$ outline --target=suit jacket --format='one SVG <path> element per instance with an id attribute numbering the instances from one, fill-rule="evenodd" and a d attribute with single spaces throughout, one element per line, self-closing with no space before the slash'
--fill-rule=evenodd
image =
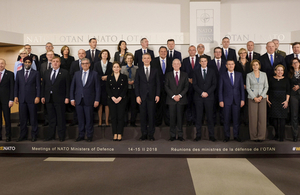
<path id="1" fill-rule="evenodd" d="M 208 64 L 208 68 L 212 68 L 214 71 L 216 75 L 216 79 L 219 80 L 220 75 L 225 72 L 227 71 L 226 65 L 226 61 L 221 59 L 221 66 L 219 70 L 218 71 L 217 65 L 215 61 L 215 59 L 212 59 Z"/>
<path id="2" fill-rule="evenodd" d="M 140 50 L 136 50 L 134 56 L 134 64 L 138 65 L 139 68 L 143 66 L 144 64 L 142 61 L 142 57 L 143 53 L 142 49 L 138 49 Z M 154 54 L 154 52 L 152 50 L 148 49 L 147 50 L 147 54 L 148 52 L 151 56 L 151 60 L 153 61 L 155 57 Z"/>
<path id="3" fill-rule="evenodd" d="M 0 104 L 4 105 L 8 107 L 9 100 L 10 101 L 14 101 L 14 73 L 5 69 L 5 71 L 0 83 Z"/>
<path id="4" fill-rule="evenodd" d="M 161 84 L 160 83 L 161 89 L 161 90 L 165 88 L 163 88 L 164 86 L 165 76 L 167 72 L 169 72 L 173 70 L 172 65 L 172 63 L 170 59 L 166 58 L 166 65 L 165 74 L 163 74 L 162 66 L 161 64 L 160 57 L 156 57 L 151 63 L 151 67 L 156 68 L 158 71 Z"/>
<path id="5" fill-rule="evenodd" d="M 59 70 L 59 72 L 58 72 L 54 83 L 52 85 L 52 82 L 50 78 L 52 70 L 52 68 L 47 70 L 46 70 L 43 76 L 42 88 L 42 92 L 41 96 L 45 98 L 47 104 L 48 102 L 49 104 L 51 92 L 52 90 L 52 98 L 54 103 L 63 104 L 64 104 L 66 98 L 69 98 L 70 92 L 69 94 L 70 86 L 70 82 L 69 75 L 68 71 L 61 68 Z"/>
<path id="6" fill-rule="evenodd" d="M 250 66 L 250 62 L 247 62 L 245 65 L 245 70 L 244 70 L 242 65 L 240 61 L 238 61 L 235 65 L 234 71 L 236 71 L 242 73 L 243 77 L 243 82 L 245 86 L 246 84 L 246 75 L 250 72 L 251 72 Z"/>
<path id="7" fill-rule="evenodd" d="M 68 57 L 66 60 L 63 56 L 59 58 L 61 58 L 61 65 L 60 67 L 68 71 L 69 73 L 71 65 L 73 61 L 75 61 L 74 57 L 72 56 L 68 56 Z"/>
<path id="8" fill-rule="evenodd" d="M 79 65 L 79 60 L 75 60 L 77 61 L 73 61 L 71 65 L 69 73 L 70 75 L 70 80 L 71 82 L 75 73 L 76 72 L 81 70 L 80 66 Z"/>
<path id="9" fill-rule="evenodd" d="M 122 66 L 121 73 L 127 76 L 128 77 L 128 81 L 134 81 L 137 69 L 138 69 L 138 67 L 133 65 L 131 69 L 131 78 L 129 78 L 129 73 L 127 69 L 128 69 L 127 66 L 126 64 L 126 66 Z M 134 89 L 134 84 L 132 85 L 128 85 L 129 90 L 130 89 Z"/>
<path id="10" fill-rule="evenodd" d="M 293 53 L 291 54 L 286 56 L 285 59 L 285 61 L 288 71 L 289 69 L 290 68 L 292 64 L 292 60 L 295 58 L 295 54 Z M 298 55 L 300 55 L 299 53 Z"/>
<path id="11" fill-rule="evenodd" d="M 188 78 L 193 78 L 193 72 L 200 67 L 202 66 L 199 63 L 199 58 L 196 56 L 194 67 L 194 69 L 192 69 L 192 66 L 190 61 L 190 57 L 187 57 L 183 59 L 182 63 L 181 70 L 187 73 L 188 74 Z"/>
<path id="12" fill-rule="evenodd" d="M 100 102 L 100 86 L 97 72 L 90 70 L 89 69 L 89 73 L 85 86 L 83 86 L 82 80 L 82 76 L 83 72 L 82 70 L 80 71 L 75 72 L 74 76 L 72 80 L 70 91 L 70 98 L 71 100 L 75 100 L 77 106 L 78 105 L 82 102 L 80 101 L 83 100 L 85 105 L 88 106 L 93 106 L 95 101 Z"/>
<path id="13" fill-rule="evenodd" d="M 31 52 L 30 56 L 32 57 L 33 61 L 35 61 L 36 67 L 37 65 L 37 70 L 39 70 L 40 65 L 38 56 L 36 54 L 32 54 Z M 22 57 L 18 56 L 17 60 L 18 62 L 21 58 Z"/>
<path id="14" fill-rule="evenodd" d="M 204 79 L 202 73 L 202 69 L 200 68 L 198 68 L 195 72 L 193 79 L 193 85 L 194 89 L 196 92 L 194 95 L 194 99 L 195 101 L 199 101 L 205 99 L 210 100 L 214 100 L 214 96 L 215 90 L 217 86 L 217 79 L 215 71 L 211 68 L 207 68 L 207 72 L 205 80 Z M 202 98 L 201 96 L 203 92 L 209 93 L 207 98 Z"/>
<path id="15" fill-rule="evenodd" d="M 220 77 L 219 84 L 219 102 L 224 102 L 224 105 L 229 106 L 233 104 L 234 103 L 238 105 L 240 105 L 241 100 L 245 101 L 244 88 L 242 74 L 239 72 L 234 71 L 234 85 L 232 86 L 228 72 L 224 72 Z"/>
<path id="16" fill-rule="evenodd" d="M 40 77 L 43 78 L 44 74 L 45 71 L 48 70 L 48 61 L 44 62 L 40 65 L 39 74 L 40 72 Z"/>
<path id="17" fill-rule="evenodd" d="M 258 53 L 253 51 L 252 61 L 254 59 L 255 59 L 259 60 L 261 55 Z M 248 52 L 247 53 L 246 59 L 249 61 Z"/>
<path id="18" fill-rule="evenodd" d="M 176 81 L 174 75 L 174 71 L 171 71 L 166 74 L 164 87 L 167 94 L 166 103 L 166 104 L 171 105 L 179 104 L 182 105 L 188 104 L 187 92 L 189 88 L 188 74 L 182 71 L 180 71 L 179 81 L 178 82 L 178 86 L 176 85 Z M 179 95 L 179 93 L 182 97 L 179 102 L 176 102 L 173 98 L 172 100 L 172 96 L 177 95 Z"/>
<path id="19" fill-rule="evenodd" d="M 269 58 L 268 53 L 266 53 L 260 57 L 261 67 L 261 71 L 265 72 L 269 78 L 273 76 L 274 76 L 274 68 L 279 64 L 281 64 L 286 68 L 285 60 L 284 59 L 281 55 L 274 53 L 275 54 L 273 66 L 272 66 L 270 61 Z M 287 69 L 285 69 L 285 75 L 287 75 Z"/>
<path id="20" fill-rule="evenodd" d="M 120 60 L 120 53 L 118 50 L 116 53 L 115 51 L 114 57 L 114 61 L 116 61 L 120 63 L 122 67 L 123 66 L 126 65 L 125 58 L 124 59 L 125 55 L 129 52 L 125 51 L 125 54 L 124 54 L 122 62 Z"/>
<path id="21" fill-rule="evenodd" d="M 269 86 L 268 83 L 268 79 L 266 73 L 260 71 L 260 74 L 259 81 L 258 83 L 254 73 L 255 72 L 251 72 L 247 74 L 246 83 L 246 89 L 248 93 L 248 98 L 253 99 L 256 97 L 262 96 L 264 99 L 265 97 L 266 99 Z"/>
<path id="22" fill-rule="evenodd" d="M 178 60 L 182 61 L 182 57 L 181 52 L 180 52 L 176 50 L 174 50 L 172 59 L 170 56 L 169 49 L 168 51 L 168 55 L 166 56 L 170 59 L 171 63 L 174 59 L 180 59 Z"/>
<path id="23" fill-rule="evenodd" d="M 286 52 L 279 50 L 277 50 L 274 52 L 280 55 L 285 58 L 286 56 Z"/>
<path id="24" fill-rule="evenodd" d="M 117 97 L 115 98 L 122 97 L 122 101 L 126 96 L 126 95 L 128 88 L 128 80 L 126 75 L 122 74 L 120 74 L 118 80 L 116 81 L 114 76 L 110 74 L 110 75 L 107 76 L 106 89 L 108 96 L 109 100 L 110 99 L 113 97 Z"/>
<path id="25" fill-rule="evenodd" d="M 14 95 L 19 99 L 19 103 L 25 103 L 23 102 L 34 104 L 34 101 L 36 97 L 40 97 L 40 95 L 41 89 L 40 91 L 41 86 L 40 75 L 38 71 L 36 71 L 33 69 L 30 70 L 30 73 L 27 79 L 27 82 L 25 82 L 25 70 L 23 69 L 19 71 L 18 70 L 16 77 Z"/>
<path id="26" fill-rule="evenodd" d="M 201 55 L 198 54 L 196 55 L 198 58 L 200 62 L 200 57 L 202 56 L 206 57 L 208 62 L 211 61 L 211 57 L 210 56 L 205 54 Z"/>
<path id="27" fill-rule="evenodd" d="M 143 102 L 144 101 L 145 101 L 147 97 L 147 96 L 154 101 L 155 100 L 155 96 L 160 96 L 160 83 L 159 74 L 157 68 L 156 68 L 149 66 L 150 70 L 149 81 L 147 81 L 146 75 L 145 73 L 144 66 L 140 67 L 142 68 L 138 68 L 136 73 L 135 80 L 135 93 L 137 97 L 140 96 Z"/>
<path id="28" fill-rule="evenodd" d="M 97 62 L 96 62 L 94 66 L 94 72 L 95 70 L 98 74 L 99 79 L 101 86 L 105 85 L 105 81 L 102 81 L 101 78 L 102 76 L 111 75 L 112 73 L 112 63 L 110 62 L 108 62 L 106 69 L 106 70 L 104 73 L 101 65 L 101 61 Z"/>
<path id="29" fill-rule="evenodd" d="M 89 49 L 90 50 L 86 50 L 86 59 L 87 57 L 90 61 L 91 67 L 90 65 L 90 70 L 93 70 L 94 69 L 94 65 L 95 63 L 100 61 L 100 58 L 98 57 L 101 51 L 97 49 L 95 49 L 95 53 L 94 62 L 92 60 L 91 54 L 91 50 Z"/>
<path id="30" fill-rule="evenodd" d="M 41 66 L 42 63 L 49 61 L 48 60 L 46 56 L 46 53 L 45 53 L 41 55 L 40 56 L 39 62 Z M 60 57 L 58 54 L 54 53 L 55 56 Z"/>
<path id="31" fill-rule="evenodd" d="M 237 58 L 235 49 L 228 48 L 228 55 L 226 60 L 225 54 L 223 48 L 222 49 L 222 54 L 221 59 L 227 62 L 227 60 L 234 60 L 235 64 L 237 62 Z"/>

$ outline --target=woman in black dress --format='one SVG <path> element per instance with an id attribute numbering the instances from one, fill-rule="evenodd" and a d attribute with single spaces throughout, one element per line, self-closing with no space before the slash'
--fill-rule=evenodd
<path id="1" fill-rule="evenodd" d="M 124 126 L 124 122 L 126 103 L 126 95 L 128 87 L 128 80 L 126 75 L 120 73 L 121 71 L 121 66 L 118 62 L 114 62 L 113 65 L 113 73 L 107 76 L 106 88 L 108 96 L 108 103 L 111 113 L 112 129 L 113 137 L 113 141 L 121 141 L 122 139 L 123 132 Z"/>
<path id="2" fill-rule="evenodd" d="M 100 102 L 99 106 L 98 113 L 99 120 L 98 127 L 103 126 L 102 124 L 102 119 L 103 107 L 105 107 L 105 124 L 104 126 L 109 127 L 109 108 L 107 102 L 107 96 L 106 87 L 107 75 L 110 75 L 112 72 L 112 63 L 108 61 L 111 59 L 109 51 L 105 49 L 103 49 L 100 53 L 98 57 L 99 57 L 100 61 L 95 63 L 94 67 L 94 71 L 95 71 L 98 73 L 101 87 L 101 93 Z"/>
<path id="3" fill-rule="evenodd" d="M 122 66 L 126 65 L 125 58 L 125 54 L 126 54 L 128 49 L 127 48 L 127 43 L 123 40 L 121 40 L 118 45 L 117 50 L 119 51 L 115 52 L 114 59 L 114 61 L 119 62 L 121 65 Z"/>
<path id="4" fill-rule="evenodd" d="M 292 66 L 290 66 L 289 74 L 291 91 L 290 101 L 291 115 L 291 122 L 293 137 L 293 141 L 296 142 L 298 141 L 298 121 L 300 97 L 300 92 L 299 88 L 300 84 L 300 61 L 298 58 L 294 58 L 292 61 Z"/>
<path id="5" fill-rule="evenodd" d="M 287 77 L 286 79 L 284 76 L 284 71 L 285 67 L 282 65 L 277 65 L 274 70 L 276 75 L 273 77 L 269 78 L 269 88 L 267 96 L 267 101 L 270 108 L 269 117 L 271 117 L 273 122 L 273 125 L 275 129 L 275 135 L 273 139 L 276 140 L 283 141 L 285 136 L 285 120 L 287 117 L 288 109 L 288 104 L 290 96 L 290 82 Z"/>
<path id="6" fill-rule="evenodd" d="M 61 66 L 59 66 L 63 69 L 67 70 L 69 73 L 71 65 L 74 60 L 75 60 L 73 56 L 70 56 L 70 48 L 66 45 L 64 45 L 61 49 L 61 55 L 63 55 L 59 58 L 61 58 Z"/>

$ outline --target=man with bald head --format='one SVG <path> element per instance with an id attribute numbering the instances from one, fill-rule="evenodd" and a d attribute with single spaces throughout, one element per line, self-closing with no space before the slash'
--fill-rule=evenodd
<path id="1" fill-rule="evenodd" d="M 70 73 L 70 78 L 71 80 L 69 81 L 72 81 L 73 77 L 75 73 L 75 72 L 80 71 L 82 70 L 81 61 L 82 59 L 86 57 L 86 51 L 82 49 L 79 49 L 78 52 L 78 57 L 79 59 L 75 61 L 73 61 L 71 65 L 69 75 Z M 73 120 L 71 124 L 69 125 L 72 126 L 77 125 L 78 123 L 78 119 L 76 111 L 77 110 L 73 108 L 75 107 L 72 107 L 74 113 L 73 118 Z"/>
<path id="2" fill-rule="evenodd" d="M 269 78 L 273 76 L 274 76 L 274 68 L 279 64 L 283 65 L 286 69 L 286 64 L 283 56 L 279 55 L 280 54 L 275 53 L 275 45 L 272 41 L 268 41 L 270 42 L 267 42 L 266 47 L 267 52 L 263 55 L 260 57 L 261 67 L 261 71 L 265 72 Z M 285 76 L 287 73 L 287 71 L 285 71 Z"/>
<path id="3" fill-rule="evenodd" d="M 184 106 L 188 103 L 187 94 L 187 93 L 189 86 L 188 78 L 188 74 L 182 71 L 180 71 L 181 63 L 179 59 L 174 59 L 172 63 L 173 71 L 166 73 L 164 86 L 167 94 L 166 102 L 169 106 L 170 118 L 170 137 L 169 141 L 174 141 L 176 138 L 176 128 L 177 126 L 178 133 L 178 137 L 177 139 L 184 142 L 182 126 Z"/>
<path id="4" fill-rule="evenodd" d="M 13 105 L 14 95 L 14 73 L 5 69 L 6 65 L 6 61 L 4 59 L 0 58 L 0 108 L 0 113 L 1 117 L 0 122 L 0 142 L 2 139 L 2 111 L 3 113 L 5 122 L 6 134 L 6 142 L 12 141 L 11 140 L 11 128 L 10 113 L 10 109 Z"/>
<path id="5" fill-rule="evenodd" d="M 205 54 L 204 52 L 205 50 L 205 46 L 204 45 L 200 43 L 199 45 L 198 43 L 197 50 L 198 53 L 197 56 L 199 60 L 201 56 L 206 57 L 209 63 L 211 61 L 211 57 L 210 56 Z"/>
<path id="6" fill-rule="evenodd" d="M 259 59 L 261 55 L 259 53 L 255 52 L 254 51 L 254 42 L 252 41 L 248 41 L 247 44 L 247 51 L 248 49 L 247 57 L 246 57 L 249 62 L 250 62 L 254 59 L 260 60 Z"/>

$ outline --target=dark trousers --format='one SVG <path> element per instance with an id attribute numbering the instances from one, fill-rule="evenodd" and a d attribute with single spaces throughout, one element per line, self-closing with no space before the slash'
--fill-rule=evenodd
<path id="1" fill-rule="evenodd" d="M 66 127 L 65 110 L 65 106 L 64 102 L 60 103 L 57 103 L 53 102 L 52 97 L 51 95 L 49 103 L 46 103 L 46 105 L 48 113 L 49 123 L 48 134 L 48 138 L 51 139 L 51 138 L 55 139 L 56 125 L 57 127 L 57 132 L 60 139 L 64 139 L 65 137 Z"/>
<path id="2" fill-rule="evenodd" d="M 186 120 L 189 122 L 196 122 L 196 109 L 195 105 L 194 100 L 193 101 L 195 91 L 194 90 L 192 84 L 189 84 L 189 89 L 187 93 L 188 103 L 186 107 L 186 111 L 185 112 L 186 116 Z"/>
<path id="3" fill-rule="evenodd" d="M 214 99 L 208 99 L 202 98 L 202 100 L 196 101 L 195 100 L 196 110 L 197 115 L 196 113 L 197 118 L 196 123 L 196 127 L 197 133 L 196 131 L 196 136 L 199 137 L 201 136 L 202 124 L 204 113 L 204 109 L 207 117 L 207 118 L 209 134 L 209 137 L 214 137 L 214 126 L 213 115 L 213 111 Z"/>
<path id="4" fill-rule="evenodd" d="M 183 132 L 182 128 L 183 124 L 183 117 L 184 105 L 176 104 L 171 104 L 170 106 L 169 104 L 170 120 L 170 137 L 176 137 L 176 128 L 178 131 L 178 137 L 183 137 Z"/>
<path id="5" fill-rule="evenodd" d="M 298 136 L 298 123 L 299 109 L 300 103 L 299 105 L 300 99 L 300 95 L 295 95 L 297 96 L 290 96 L 290 101 L 291 117 L 291 123 L 293 134 L 293 136 Z"/>
<path id="6" fill-rule="evenodd" d="M 111 119 L 112 127 L 112 133 L 115 134 L 123 134 L 124 126 L 124 122 L 125 110 L 127 101 L 126 97 L 125 99 L 123 99 L 117 104 L 116 104 L 110 99 L 108 100 L 108 104 L 109 106 Z"/>
<path id="7" fill-rule="evenodd" d="M 286 118 L 273 118 L 273 123 L 275 130 L 275 137 L 277 137 L 281 140 L 283 140 L 285 137 L 285 122 Z"/>
<path id="8" fill-rule="evenodd" d="M 224 117 L 223 113 L 224 115 L 223 109 L 225 108 L 220 107 L 219 104 L 219 99 L 218 92 L 215 92 L 214 96 L 214 100 L 213 113 L 214 124 L 217 124 L 217 115 L 219 115 L 219 120 L 220 124 L 224 123 Z"/>
<path id="9" fill-rule="evenodd" d="M 166 99 L 167 95 L 164 89 L 162 89 L 160 95 L 160 99 L 158 103 L 156 105 L 155 121 L 155 125 L 158 126 L 160 126 L 161 125 L 163 120 L 164 120 L 164 122 L 168 127 L 170 124 L 170 117 L 168 109 L 168 105 L 166 103 Z"/>
<path id="10" fill-rule="evenodd" d="M 146 135 L 153 136 L 155 131 L 155 108 L 156 104 L 154 98 L 150 98 L 148 95 L 147 97 L 140 105 L 140 111 L 141 129 L 142 135 Z M 149 128 L 146 127 L 149 125 Z"/>
<path id="11" fill-rule="evenodd" d="M 0 124 L 0 139 L 2 136 L 2 112 L 3 112 L 5 124 L 6 133 L 6 137 L 11 137 L 11 127 L 10 112 L 10 108 L 8 106 L 8 102 L 4 103 L 0 102 L 0 111 L 1 115 Z"/>
<path id="12" fill-rule="evenodd" d="M 36 137 L 38 134 L 38 128 L 37 109 L 37 105 L 33 103 L 27 104 L 29 103 L 24 102 L 19 104 L 19 111 L 20 127 L 21 131 L 20 132 L 20 138 L 27 138 L 28 134 L 27 122 L 29 118 L 32 128 L 31 135 L 32 137 Z"/>
<path id="13" fill-rule="evenodd" d="M 249 122 L 248 107 L 248 101 L 245 101 L 245 105 L 241 108 L 240 107 L 240 112 L 241 116 L 240 119 L 241 123 L 243 123 L 248 124 Z M 244 93 L 246 98 L 248 95 L 247 91 L 246 92 L 246 89 Z"/>
<path id="14" fill-rule="evenodd" d="M 239 133 L 239 127 L 240 123 L 239 119 L 240 113 L 240 104 L 232 103 L 234 104 L 228 105 L 225 104 L 223 111 L 224 117 L 224 129 L 225 135 L 226 137 L 230 137 L 230 128 L 231 118 L 233 122 L 233 133 L 234 137 L 238 137 Z"/>
<path id="15" fill-rule="evenodd" d="M 135 124 L 136 120 L 137 112 L 137 108 L 136 97 L 134 89 L 128 89 L 127 94 L 126 100 L 127 98 L 126 104 L 126 108 L 125 121 L 127 124 L 128 120 L 128 113 L 130 112 L 131 117 L 130 118 L 130 122 L 131 124 Z"/>
<path id="16" fill-rule="evenodd" d="M 85 105 L 83 100 L 82 98 L 80 104 L 76 105 L 76 110 L 78 118 L 78 122 L 79 136 L 77 137 L 84 138 L 85 136 L 85 131 L 87 135 L 87 138 L 92 138 L 93 136 L 94 131 L 93 122 L 93 112 L 94 108 L 93 105 L 89 106 Z"/>

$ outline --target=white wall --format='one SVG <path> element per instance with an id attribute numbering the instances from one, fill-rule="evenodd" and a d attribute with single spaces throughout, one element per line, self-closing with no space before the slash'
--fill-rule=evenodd
<path id="1" fill-rule="evenodd" d="M 189 33 L 189 0 L 110 0 L 60 0 L 44 1 L 40 0 L 14 1 L 0 0 L 0 30 L 29 34 L 74 33 L 116 33 L 116 32 L 141 34 L 146 33 Z M 300 30 L 300 25 L 298 25 L 298 16 L 300 4 L 300 0 L 221 0 L 221 36 L 230 33 L 244 33 L 270 35 L 277 33 L 282 33 L 287 34 L 291 32 Z M 183 52 L 183 57 L 187 57 L 188 44 L 182 44 L 175 47 Z M 77 50 L 81 48 L 88 49 L 88 43 L 86 46 L 72 45 L 71 49 L 74 56 L 77 57 Z M 33 52 L 37 54 L 41 54 L 45 52 L 44 46 L 33 46 Z M 98 49 L 108 48 L 112 54 L 116 51 L 116 46 L 101 44 Z M 264 42 L 256 46 L 256 50 L 261 53 L 265 52 Z M 238 49 L 245 46 L 245 43 L 232 43 L 233 48 Z M 286 43 L 280 46 L 281 49 L 289 53 L 289 45 Z M 129 51 L 132 52 L 140 47 L 139 45 L 129 45 Z M 157 56 L 159 45 L 151 45 L 150 41 L 150 48 L 154 50 Z M 59 53 L 60 49 L 63 45 L 55 45 L 55 52 Z M 210 48 L 207 48 L 207 53 L 211 55 Z M 295 41 L 292 36 L 288 42 Z"/>

